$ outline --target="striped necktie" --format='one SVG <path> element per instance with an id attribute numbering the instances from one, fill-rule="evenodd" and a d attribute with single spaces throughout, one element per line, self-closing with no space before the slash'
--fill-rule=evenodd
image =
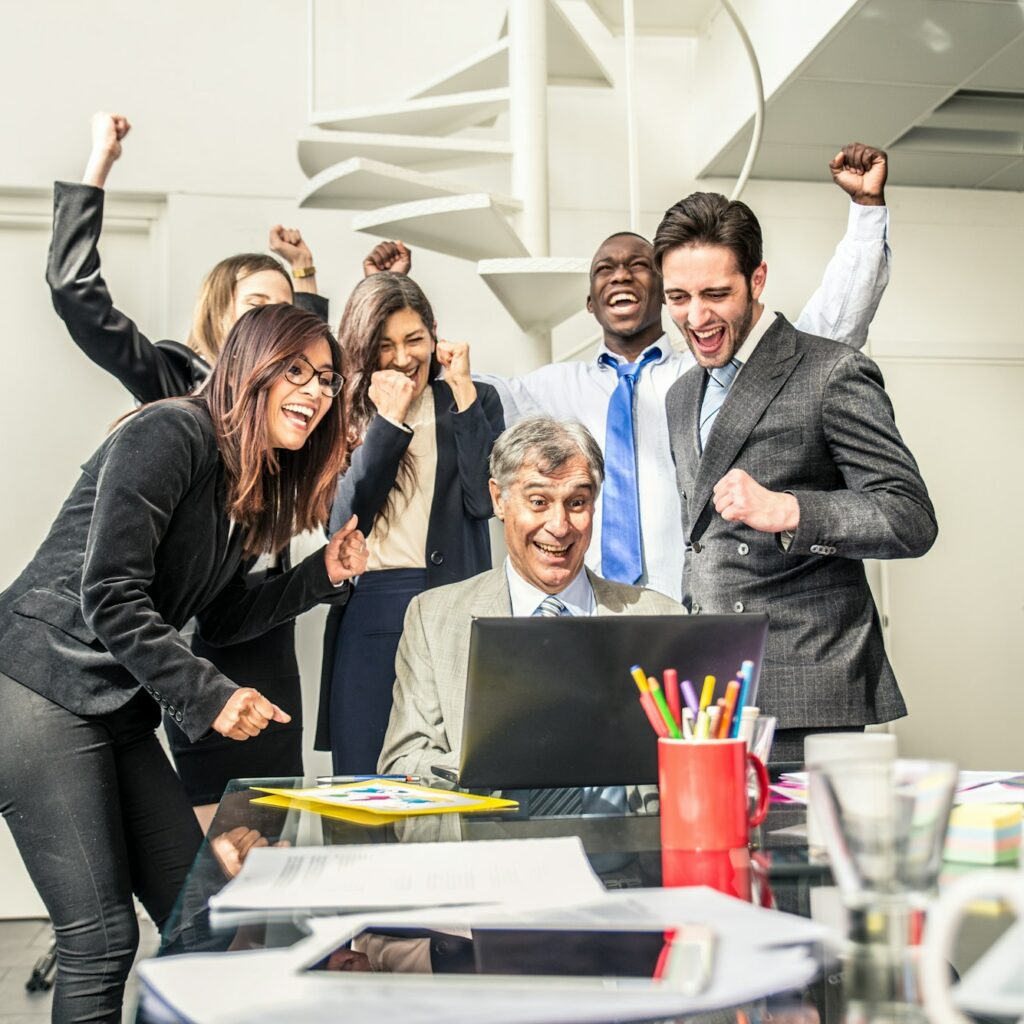
<path id="1" fill-rule="evenodd" d="M 723 367 L 709 369 L 704 395 L 701 407 L 699 432 L 701 449 L 703 451 L 715 420 L 726 398 L 741 364 L 735 357 Z"/>
<path id="2" fill-rule="evenodd" d="M 555 595 L 548 595 L 540 604 L 534 612 L 533 616 L 550 617 L 559 617 L 567 613 L 566 607 Z"/>

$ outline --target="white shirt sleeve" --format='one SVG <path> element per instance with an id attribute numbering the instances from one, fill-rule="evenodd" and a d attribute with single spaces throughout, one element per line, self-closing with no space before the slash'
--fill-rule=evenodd
<path id="1" fill-rule="evenodd" d="M 474 380 L 489 384 L 496 389 L 502 404 L 506 428 L 520 420 L 535 415 L 561 416 L 558 400 L 559 387 L 555 379 L 561 376 L 558 364 L 549 364 L 522 376 L 506 378 L 491 374 L 472 374 Z"/>
<path id="2" fill-rule="evenodd" d="M 888 207 L 862 206 L 851 202 L 847 230 L 826 268 L 822 281 L 795 323 L 799 330 L 845 343 L 859 349 L 866 343 L 869 328 L 889 280 L 891 252 L 887 243 Z"/>

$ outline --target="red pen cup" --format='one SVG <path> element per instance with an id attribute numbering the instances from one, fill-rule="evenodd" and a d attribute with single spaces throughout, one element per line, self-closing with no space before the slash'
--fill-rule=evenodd
<path id="1" fill-rule="evenodd" d="M 662 885 L 668 887 L 707 886 L 725 894 L 752 903 L 752 881 L 753 867 L 749 850 L 745 846 L 726 850 L 705 850 L 701 851 L 662 849 Z"/>
<path id="2" fill-rule="evenodd" d="M 681 740 L 658 738 L 661 839 L 663 849 L 689 851 L 720 851 L 748 847 L 749 830 L 762 822 L 767 814 L 770 793 L 767 772 L 762 762 L 756 756 L 747 753 L 745 742 L 739 739 L 719 740 Z M 748 764 L 754 768 L 758 782 L 758 800 L 752 816 L 748 811 L 747 774 Z"/>

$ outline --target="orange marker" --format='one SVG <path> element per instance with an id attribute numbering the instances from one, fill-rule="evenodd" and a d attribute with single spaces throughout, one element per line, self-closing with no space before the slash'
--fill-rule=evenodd
<path id="1" fill-rule="evenodd" d="M 733 715 L 735 711 L 741 684 L 736 680 L 731 680 L 727 686 L 722 717 L 719 726 L 718 738 L 728 738 Z"/>

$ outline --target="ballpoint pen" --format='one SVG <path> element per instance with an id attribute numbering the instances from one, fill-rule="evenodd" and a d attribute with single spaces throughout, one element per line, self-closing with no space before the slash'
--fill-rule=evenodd
<path id="1" fill-rule="evenodd" d="M 393 774 L 357 774 L 355 775 L 318 776 L 316 782 L 318 786 L 353 783 L 365 781 L 375 781 L 386 780 L 410 783 L 418 783 L 422 781 L 420 776 Z"/>

